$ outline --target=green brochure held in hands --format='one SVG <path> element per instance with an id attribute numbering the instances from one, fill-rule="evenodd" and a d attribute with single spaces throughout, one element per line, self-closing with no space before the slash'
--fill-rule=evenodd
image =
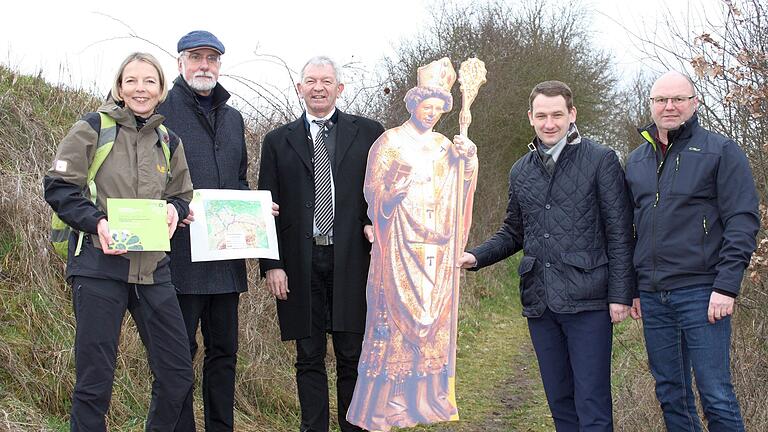
<path id="1" fill-rule="evenodd" d="M 170 251 L 170 244 L 168 233 L 166 201 L 149 199 L 124 199 L 108 198 L 107 203 L 109 229 L 113 242 L 109 249 L 136 251 Z"/>

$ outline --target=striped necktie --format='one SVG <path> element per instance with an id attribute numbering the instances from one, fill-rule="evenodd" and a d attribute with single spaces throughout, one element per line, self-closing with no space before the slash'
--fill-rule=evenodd
<path id="1" fill-rule="evenodd" d="M 331 165 L 327 149 L 325 145 L 326 125 L 329 120 L 312 120 L 312 122 L 318 125 L 320 129 L 316 135 L 314 141 L 314 155 L 313 159 L 314 169 L 315 203 L 315 221 L 321 235 L 326 235 L 331 229 L 333 225 L 333 208 L 331 186 Z"/>

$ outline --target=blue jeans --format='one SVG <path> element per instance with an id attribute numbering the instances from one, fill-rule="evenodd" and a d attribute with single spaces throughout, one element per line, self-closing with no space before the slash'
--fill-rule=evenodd
<path id="1" fill-rule="evenodd" d="M 640 293 L 644 332 L 650 368 L 656 382 L 656 395 L 663 411 L 667 430 L 673 432 L 682 431 L 701 432 L 702 428 L 696 409 L 692 383 L 692 370 L 695 377 L 703 408 L 710 432 L 726 431 L 730 432 L 745 431 L 738 403 L 731 383 L 730 362 L 731 318 L 727 317 L 712 324 L 708 323 L 707 313 L 712 286 L 695 286 L 667 291 Z"/>

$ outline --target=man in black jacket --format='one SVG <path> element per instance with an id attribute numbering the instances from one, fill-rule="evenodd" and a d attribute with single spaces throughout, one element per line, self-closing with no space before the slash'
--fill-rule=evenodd
<path id="1" fill-rule="evenodd" d="M 635 291 L 631 254 L 632 241 L 631 210 L 621 167 L 614 151 L 580 136 L 575 125 L 576 113 L 569 87 L 560 81 L 548 81 L 536 85 L 530 96 L 529 120 L 536 133 L 529 152 L 515 163 L 510 172 L 509 200 L 503 225 L 495 235 L 461 257 L 458 262 L 462 267 L 475 270 L 505 259 L 522 249 L 524 253 L 519 266 L 521 302 L 538 360 L 548 402 L 557 431 L 613 431 L 610 383 L 610 362 L 612 342 L 612 324 L 627 318 Z"/>
<path id="2" fill-rule="evenodd" d="M 693 371 L 709 431 L 744 431 L 744 424 L 730 378 L 731 316 L 744 272 L 756 247 L 755 237 L 760 225 L 758 209 L 759 201 L 748 160 L 735 141 L 700 127 L 696 113 L 698 101 L 693 83 L 687 76 L 673 70 L 661 76 L 652 87 L 650 95 L 653 124 L 639 130 L 645 142 L 629 155 L 626 167 L 627 179 L 635 208 L 634 221 L 637 231 L 634 264 L 637 271 L 640 300 L 633 312 L 633 318 L 639 315 L 641 303 L 644 333 L 650 368 L 656 382 L 656 394 L 662 408 L 667 429 L 671 431 L 702 431 L 692 385 Z"/>
<path id="3" fill-rule="evenodd" d="M 384 131 L 383 126 L 372 120 L 342 112 L 335 106 L 337 97 L 343 90 L 339 69 L 328 57 L 316 57 L 309 60 L 302 69 L 297 89 L 305 102 L 306 110 L 299 118 L 268 133 L 262 147 L 258 188 L 272 191 L 273 198 L 281 207 L 277 222 L 280 260 L 260 259 L 260 270 L 266 277 L 267 288 L 276 298 L 282 340 L 297 340 L 296 380 L 301 412 L 301 431 L 327 432 L 329 427 L 329 399 L 325 361 L 327 341 L 325 333 L 331 333 L 336 361 L 337 378 L 338 420 L 342 431 L 360 431 L 344 419 L 355 387 L 366 317 L 366 285 L 373 232 L 363 192 L 368 151 L 373 143 Z"/>
<path id="4" fill-rule="evenodd" d="M 167 118 L 165 124 L 178 133 L 184 144 L 193 185 L 197 189 L 248 189 L 247 175 L 248 161 L 245 142 L 243 118 L 238 111 L 227 104 L 230 95 L 218 81 L 221 56 L 225 50 L 223 44 L 210 32 L 197 30 L 187 34 L 178 41 L 178 66 L 180 74 L 166 100 L 157 110 Z M 202 383 L 206 431 L 232 431 L 235 376 L 238 345 L 238 314 L 239 294 L 248 289 L 245 260 L 191 262 L 189 230 L 181 228 L 173 238 L 171 250 L 171 271 L 188 334 L 191 354 L 194 359 L 197 348 L 196 335 L 199 324 L 201 328 L 205 349 Z M 186 400 L 176 431 L 195 431 L 192 394 Z M 187 224 L 195 219 L 189 218 L 183 222 Z"/>

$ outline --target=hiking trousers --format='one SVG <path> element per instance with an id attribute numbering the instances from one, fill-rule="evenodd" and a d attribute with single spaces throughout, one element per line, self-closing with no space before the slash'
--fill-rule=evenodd
<path id="1" fill-rule="evenodd" d="M 175 290 L 171 282 L 156 284 L 142 285 L 113 280 L 74 276 L 72 280 L 73 304 L 76 319 L 75 352 L 76 384 L 72 395 L 70 431 L 107 431 L 105 416 L 110 404 L 121 324 L 126 311 L 130 311 L 147 351 L 150 368 L 154 378 L 151 392 L 152 396 L 145 428 L 146 431 L 173 431 L 185 399 L 192 388 L 193 374 L 188 341 Z"/>

